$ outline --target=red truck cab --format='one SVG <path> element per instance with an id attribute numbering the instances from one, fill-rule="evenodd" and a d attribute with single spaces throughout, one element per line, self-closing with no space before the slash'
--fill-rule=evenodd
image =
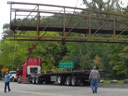
<path id="1" fill-rule="evenodd" d="M 17 80 L 19 83 L 22 82 L 32 82 L 32 74 L 40 74 L 41 72 L 41 68 L 42 60 L 39 58 L 27 58 L 25 64 L 24 64 L 18 68 L 17 69 L 17 73 L 16 77 L 17 75 Z"/>

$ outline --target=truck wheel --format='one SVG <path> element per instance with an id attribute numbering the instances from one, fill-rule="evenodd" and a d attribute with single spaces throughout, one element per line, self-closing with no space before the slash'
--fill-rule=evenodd
<path id="1" fill-rule="evenodd" d="M 32 80 L 32 84 L 36 84 L 36 78 L 33 78 Z"/>
<path id="2" fill-rule="evenodd" d="M 38 78 L 36 78 L 36 84 L 39 84 L 40 83 Z"/>
<path id="3" fill-rule="evenodd" d="M 71 77 L 69 75 L 66 79 L 66 85 L 70 86 L 71 84 Z"/>
<path id="4" fill-rule="evenodd" d="M 15 78 L 13 76 L 12 81 L 13 82 L 15 82 Z"/>
<path id="5" fill-rule="evenodd" d="M 78 85 L 78 79 L 74 76 L 73 75 L 71 82 L 72 85 L 74 86 Z"/>
<path id="6" fill-rule="evenodd" d="M 18 83 L 21 83 L 21 81 L 19 77 L 17 80 Z"/>

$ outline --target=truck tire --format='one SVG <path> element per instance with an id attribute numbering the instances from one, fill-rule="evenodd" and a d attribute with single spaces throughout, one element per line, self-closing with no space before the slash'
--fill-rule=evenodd
<path id="1" fill-rule="evenodd" d="M 21 83 L 21 81 L 19 77 L 17 80 L 18 83 Z"/>
<path id="2" fill-rule="evenodd" d="M 40 79 L 36 78 L 36 84 L 40 84 L 39 80 Z"/>
<path id="3" fill-rule="evenodd" d="M 32 84 L 36 84 L 36 78 L 33 78 L 32 80 Z"/>
<path id="4" fill-rule="evenodd" d="M 66 79 L 66 85 L 70 86 L 71 84 L 71 77 L 69 75 Z"/>
<path id="5" fill-rule="evenodd" d="M 12 82 L 16 82 L 16 80 L 13 76 L 12 81 Z"/>
<path id="6" fill-rule="evenodd" d="M 65 80 L 63 76 L 58 76 L 57 79 L 57 83 L 60 84 L 64 84 L 65 82 Z"/>
<path id="7" fill-rule="evenodd" d="M 73 75 L 71 82 L 72 85 L 74 86 L 78 85 L 78 79 L 74 76 Z"/>

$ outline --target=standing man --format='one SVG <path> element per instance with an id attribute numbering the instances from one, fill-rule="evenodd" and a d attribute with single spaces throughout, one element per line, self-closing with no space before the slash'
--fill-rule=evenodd
<path id="1" fill-rule="evenodd" d="M 96 70 L 96 66 L 93 66 L 93 70 L 91 70 L 89 77 L 90 82 L 91 81 L 90 85 L 93 93 L 97 93 L 98 85 L 98 81 L 100 81 L 100 74 L 98 70 Z"/>
<path id="2" fill-rule="evenodd" d="M 8 91 L 12 91 L 10 89 L 10 76 L 7 71 L 5 74 L 5 81 L 4 79 L 5 83 L 4 91 L 6 94 L 6 90 L 8 86 Z"/>

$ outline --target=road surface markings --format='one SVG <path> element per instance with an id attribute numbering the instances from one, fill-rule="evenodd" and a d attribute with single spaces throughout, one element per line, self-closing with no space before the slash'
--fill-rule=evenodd
<path id="1" fill-rule="evenodd" d="M 14 90 L 10 90 L 13 92 L 23 93 L 27 94 L 31 94 L 40 95 L 53 96 L 71 96 L 73 95 L 68 95 L 58 94 L 48 93 L 40 92 L 36 92 L 26 91 Z M 0 89 L 1 90 L 3 91 L 5 89 Z"/>

